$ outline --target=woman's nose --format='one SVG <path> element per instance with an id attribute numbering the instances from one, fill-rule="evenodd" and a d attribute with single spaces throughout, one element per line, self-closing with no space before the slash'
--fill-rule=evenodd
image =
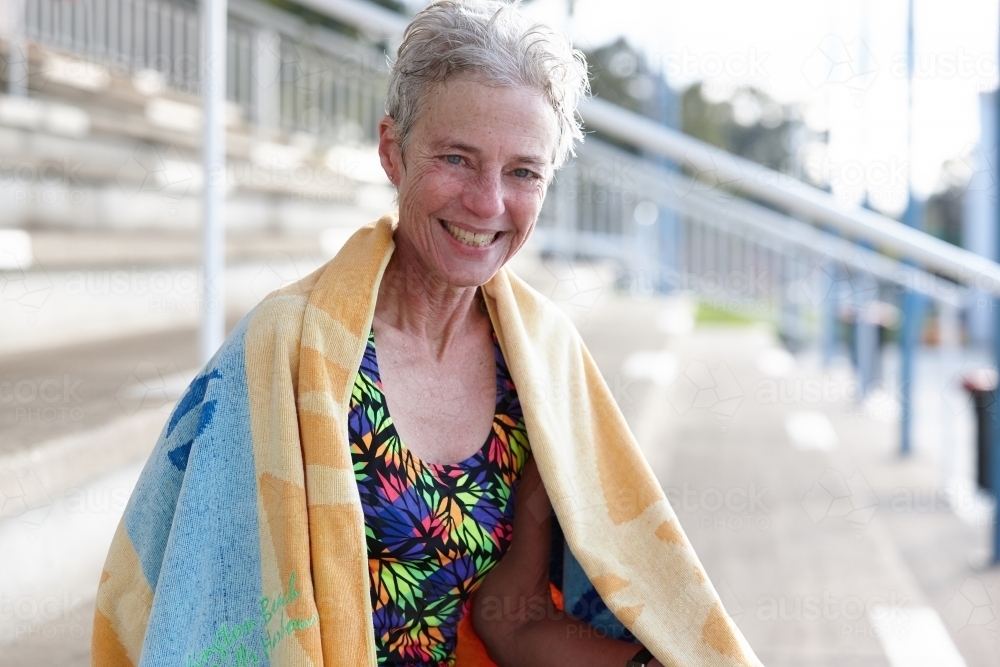
<path id="1" fill-rule="evenodd" d="M 470 182 L 464 198 L 465 206 L 482 219 L 490 219 L 498 217 L 504 213 L 505 208 L 501 174 L 484 172 Z"/>

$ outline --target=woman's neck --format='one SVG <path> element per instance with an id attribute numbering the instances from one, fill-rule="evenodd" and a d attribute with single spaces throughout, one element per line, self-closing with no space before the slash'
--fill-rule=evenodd
<path id="1" fill-rule="evenodd" d="M 434 278 L 411 251 L 401 243 L 392 254 L 380 284 L 374 316 L 379 323 L 391 327 L 412 338 L 424 341 L 428 351 L 438 359 L 442 358 L 451 341 L 489 316 L 480 307 L 481 297 L 477 295 L 478 287 L 455 287 Z"/>

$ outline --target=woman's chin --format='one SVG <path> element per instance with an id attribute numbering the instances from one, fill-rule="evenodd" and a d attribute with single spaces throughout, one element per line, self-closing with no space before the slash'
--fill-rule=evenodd
<path id="1" fill-rule="evenodd" d="M 502 266 L 504 262 L 491 261 L 486 258 L 477 262 L 471 262 L 466 258 L 452 257 L 439 257 L 434 272 L 438 279 L 450 286 L 455 288 L 476 287 L 489 281 Z"/>
<path id="2" fill-rule="evenodd" d="M 496 271 L 488 272 L 483 271 L 480 267 L 475 270 L 471 270 L 463 271 L 453 269 L 444 271 L 440 274 L 444 282 L 453 287 L 458 288 L 466 288 L 477 287 L 486 283 L 495 275 Z"/>

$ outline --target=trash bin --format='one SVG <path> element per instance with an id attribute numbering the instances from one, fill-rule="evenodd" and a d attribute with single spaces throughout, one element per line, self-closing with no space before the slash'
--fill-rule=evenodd
<path id="1" fill-rule="evenodd" d="M 982 368 L 962 375 L 962 387 L 972 395 L 976 412 L 977 444 L 977 485 L 985 491 L 993 493 L 994 489 L 991 471 L 992 459 L 992 445 L 995 426 L 993 422 L 996 417 L 997 371 L 992 368 Z"/>

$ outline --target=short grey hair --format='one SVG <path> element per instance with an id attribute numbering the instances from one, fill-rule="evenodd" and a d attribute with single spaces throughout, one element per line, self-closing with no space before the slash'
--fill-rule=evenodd
<path id="1" fill-rule="evenodd" d="M 439 0 L 417 13 L 406 29 L 388 78 L 386 112 L 396 123 L 398 141 L 404 152 L 429 88 L 457 74 L 468 74 L 489 85 L 530 87 L 541 91 L 557 115 L 559 129 L 558 138 L 553 157 L 553 167 L 559 169 L 570 154 L 575 155 L 574 142 L 583 140 L 582 126 L 577 113 L 577 104 L 589 91 L 587 64 L 582 53 L 572 47 L 568 39 L 541 23 L 532 24 L 520 10 L 520 0 L 508 3 L 495 0 Z"/>

